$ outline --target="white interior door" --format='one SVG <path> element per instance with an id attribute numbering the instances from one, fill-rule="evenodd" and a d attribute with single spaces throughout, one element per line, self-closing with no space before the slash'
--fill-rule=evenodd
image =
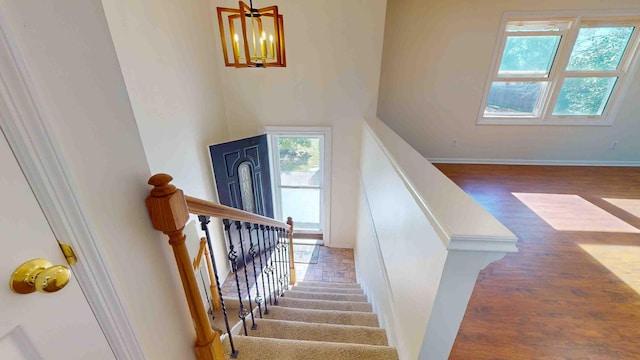
<path id="1" fill-rule="evenodd" d="M 68 265 L 44 216 L 3 134 L 0 131 L 0 217 L 0 278 L 5 278 L 0 283 L 0 360 L 74 360 L 87 359 L 98 360 L 115 358 L 77 282 L 72 275 L 68 285 L 55 293 L 32 293 L 24 295 L 14 293 L 9 286 L 9 279 L 17 267 L 26 261 L 36 258 L 41 258 L 49 261 L 55 265 Z"/>

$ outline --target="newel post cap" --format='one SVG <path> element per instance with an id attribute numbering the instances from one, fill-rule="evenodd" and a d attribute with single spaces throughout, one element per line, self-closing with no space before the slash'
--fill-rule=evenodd
<path id="1" fill-rule="evenodd" d="M 154 186 L 146 200 L 147 208 L 154 228 L 165 233 L 173 232 L 184 228 L 189 218 L 188 210 L 183 191 L 169 183 L 173 178 L 167 174 L 155 174 L 149 180 L 147 183 Z"/>

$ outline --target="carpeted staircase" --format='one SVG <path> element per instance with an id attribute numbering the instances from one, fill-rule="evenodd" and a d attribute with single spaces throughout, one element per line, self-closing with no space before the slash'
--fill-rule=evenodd
<path id="1" fill-rule="evenodd" d="M 299 282 L 278 299 L 280 304 L 269 306 L 269 314 L 264 314 L 261 320 L 258 315 L 258 310 L 254 311 L 257 328 L 251 331 L 251 317 L 247 317 L 248 336 L 244 336 L 243 326 L 236 326 L 236 331 L 232 331 L 234 344 L 239 353 L 237 359 L 242 360 L 334 360 L 398 360 L 396 348 L 389 347 L 384 329 L 378 328 L 378 320 L 359 285 L 354 283 Z M 238 300 L 224 297 L 230 319 L 234 317 L 238 309 Z M 224 325 L 221 314 L 217 314 L 213 326 L 223 332 Z M 229 340 L 225 337 L 224 342 L 226 353 L 230 354 Z"/>

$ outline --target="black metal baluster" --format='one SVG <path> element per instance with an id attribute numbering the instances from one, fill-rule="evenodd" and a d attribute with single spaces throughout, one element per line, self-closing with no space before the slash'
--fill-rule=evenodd
<path id="1" fill-rule="evenodd" d="M 284 246 L 282 240 L 282 233 L 283 229 L 278 227 L 277 232 L 277 237 L 278 243 L 277 247 L 280 259 L 280 263 L 281 273 L 280 278 L 281 292 L 281 296 L 284 296 L 286 273 L 286 272 L 284 260 L 283 248 Z"/>
<path id="2" fill-rule="evenodd" d="M 268 228 L 268 234 L 270 253 L 270 265 L 272 273 L 272 277 L 274 293 L 274 304 L 278 306 L 278 298 L 280 295 L 278 278 L 279 276 L 279 272 L 277 267 L 277 263 L 275 261 L 276 253 L 273 236 L 274 229 L 273 225 Z"/>
<path id="3" fill-rule="evenodd" d="M 254 317 L 252 300 L 250 291 L 249 278 L 247 270 L 247 261 L 244 249 L 243 239 L 242 232 L 242 223 L 239 221 L 235 221 L 236 227 L 239 237 L 240 248 L 242 256 L 243 256 L 245 281 L 247 290 L 247 294 L 249 303 L 249 312 L 252 321 L 252 325 L 251 329 L 254 330 L 257 328 Z"/>
<path id="4" fill-rule="evenodd" d="M 289 250 L 290 252 L 289 239 L 289 230 L 284 229 L 286 230 L 283 230 L 283 242 L 284 246 L 285 262 L 286 271 L 285 286 L 288 291 L 290 283 L 291 276 L 290 272 L 292 271 L 291 267 Z"/>
<path id="5" fill-rule="evenodd" d="M 251 224 L 247 222 L 245 225 L 248 231 L 249 235 L 249 245 L 250 243 L 249 254 L 251 255 L 251 259 L 253 267 L 254 276 L 254 280 L 256 291 L 255 303 L 258 305 L 260 318 L 262 318 L 262 298 L 260 294 L 258 282 L 256 269 L 255 258 L 256 252 L 253 240 L 252 232 L 252 228 Z"/>
<path id="6" fill-rule="evenodd" d="M 269 258 L 269 252 L 267 236 L 268 232 L 268 228 L 263 225 L 259 225 L 262 232 L 263 246 L 264 250 L 265 262 L 265 267 L 263 272 L 267 275 L 267 284 L 269 291 L 269 304 L 273 306 L 272 297 L 271 278 L 272 278 L 270 265 Z M 264 230 L 267 229 L 267 232 Z"/>
<path id="7" fill-rule="evenodd" d="M 222 295 L 222 290 L 217 267 L 215 260 L 211 239 L 208 227 L 210 220 L 210 216 L 204 216 L 200 215 L 198 218 L 201 224 L 201 228 L 205 233 L 206 238 L 215 278 L 216 284 L 220 298 L 221 307 L 222 309 L 226 328 L 230 344 L 231 350 L 231 358 L 237 358 L 238 352 L 235 348 L 232 337 L 231 330 L 229 325 L 227 312 L 225 304 Z"/>
<path id="8" fill-rule="evenodd" d="M 223 219 L 223 224 L 229 240 L 229 247 L 228 258 L 231 262 L 232 266 L 232 271 L 235 276 L 237 291 L 239 302 L 240 308 L 238 312 L 238 316 L 242 321 L 245 335 L 248 336 L 248 333 L 246 325 L 246 317 L 249 313 L 244 306 L 241 293 L 240 282 L 237 272 L 237 253 L 234 249 L 233 241 L 230 230 L 231 222 L 227 219 Z"/>
<path id="9" fill-rule="evenodd" d="M 259 265 L 261 270 L 261 274 L 260 276 L 262 284 L 264 298 L 263 298 L 265 309 L 264 314 L 269 314 L 269 312 L 266 299 L 267 295 L 264 278 L 265 278 L 264 266 L 263 264 L 261 247 L 260 246 L 260 238 L 259 231 L 260 225 L 256 224 L 255 223 L 254 228 L 256 232 L 256 240 L 258 248 Z M 254 271 L 255 273 L 255 268 Z"/>
<path id="10" fill-rule="evenodd" d="M 271 227 L 271 235 L 273 243 L 274 254 L 274 258 L 276 274 L 276 278 L 277 286 L 276 284 L 277 292 L 277 297 L 280 297 L 282 295 L 281 284 L 281 275 L 280 260 L 278 243 L 277 232 L 278 229 L 274 227 Z"/>

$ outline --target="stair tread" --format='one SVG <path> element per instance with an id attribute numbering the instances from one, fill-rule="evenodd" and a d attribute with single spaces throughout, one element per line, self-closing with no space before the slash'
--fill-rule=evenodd
<path id="1" fill-rule="evenodd" d="M 360 285 L 356 283 L 351 283 L 331 282 L 327 282 L 305 281 L 300 281 L 296 283 L 296 285 L 305 286 L 325 287 L 348 288 L 354 288 L 361 289 Z"/>
<path id="2" fill-rule="evenodd" d="M 242 360 L 297 360 L 301 359 L 310 360 L 342 359 L 340 360 L 398 360 L 396 348 L 387 346 L 341 343 L 312 341 L 264 338 L 242 336 L 238 336 L 233 339 L 236 348 L 239 352 L 237 359 Z M 225 339 L 226 354 L 230 354 L 230 350 L 227 339 Z"/>
<path id="3" fill-rule="evenodd" d="M 287 320 L 261 319 L 256 319 L 257 329 L 249 331 L 249 336 L 260 337 L 284 339 L 318 341 L 344 343 L 350 343 L 376 345 L 386 346 L 388 344 L 385 331 L 377 327 L 315 323 L 310 323 Z"/>
<path id="4" fill-rule="evenodd" d="M 302 299 L 284 297 L 279 299 L 280 306 L 300 308 L 313 309 L 334 310 L 347 311 L 351 311 L 372 312 L 372 308 L 369 303 L 361 302 L 340 301 L 328 300 Z"/>
<path id="5" fill-rule="evenodd" d="M 370 326 L 375 327 L 379 327 L 377 315 L 371 312 L 349 311 L 298 308 L 290 307 L 277 306 L 269 308 L 270 313 L 264 317 L 270 319 L 300 321 L 311 323 L 327 323 L 347 325 Z"/>
<path id="6" fill-rule="evenodd" d="M 296 290 L 287 290 L 285 293 L 285 297 L 295 298 L 300 299 L 313 299 L 332 300 L 341 301 L 364 302 L 364 303 L 368 302 L 366 295 L 362 294 L 346 294 L 326 292 L 308 292 Z"/>
<path id="7" fill-rule="evenodd" d="M 303 291 L 308 292 L 327 292 L 345 294 L 352 294 L 361 295 L 365 293 L 359 288 L 336 288 L 322 287 L 306 286 L 296 285 L 291 288 L 291 290 Z"/>

